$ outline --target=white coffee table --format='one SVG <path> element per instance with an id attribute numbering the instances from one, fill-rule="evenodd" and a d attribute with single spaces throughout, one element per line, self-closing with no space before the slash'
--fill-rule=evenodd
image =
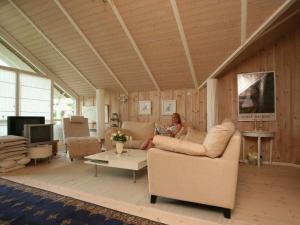
<path id="1" fill-rule="evenodd" d="M 110 167 L 115 168 L 132 170 L 133 172 L 133 181 L 135 184 L 136 180 L 136 171 L 137 171 L 147 166 L 147 151 L 141 150 L 126 149 L 127 152 L 123 153 L 119 155 L 116 152 L 116 150 L 111 150 L 99 153 L 84 157 L 86 159 L 85 163 L 95 165 L 95 176 L 97 176 L 98 172 L 98 166 Z"/>

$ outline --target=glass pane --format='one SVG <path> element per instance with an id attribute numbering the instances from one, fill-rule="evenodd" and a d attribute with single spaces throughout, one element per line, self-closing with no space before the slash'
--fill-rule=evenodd
<path id="1" fill-rule="evenodd" d="M 63 138 L 61 121 L 63 117 L 69 117 L 75 114 L 75 105 L 76 101 L 72 98 L 65 94 L 63 90 L 55 88 L 54 86 L 54 90 L 53 109 L 53 121 L 55 125 L 54 126 L 54 138 L 57 140 L 62 140 Z"/>
<path id="2" fill-rule="evenodd" d="M 30 75 L 24 74 L 20 74 L 20 116 L 44 116 L 47 122 L 51 121 L 50 120 L 51 108 L 50 103 L 51 105 L 51 82 L 49 79 Z"/>
<path id="3" fill-rule="evenodd" d="M 7 135 L 7 116 L 14 116 L 16 113 L 16 104 L 15 106 L 16 100 L 16 75 L 14 72 L 1 69 L 0 70 L 0 136 L 4 136 Z"/>

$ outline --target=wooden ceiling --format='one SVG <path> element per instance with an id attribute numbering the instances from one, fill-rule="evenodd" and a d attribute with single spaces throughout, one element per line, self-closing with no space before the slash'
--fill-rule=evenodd
<path id="1" fill-rule="evenodd" d="M 102 88 L 113 91 L 130 92 L 145 90 L 160 90 L 186 88 L 195 88 L 206 80 L 216 69 L 226 59 L 264 22 L 286 1 L 284 0 L 155 0 L 25 0 L 0 0 L 0 37 L 4 38 L 4 33 L 10 34 L 10 38 L 4 39 L 8 44 L 30 61 L 34 57 L 45 70 L 49 72 L 70 89 L 81 96 L 94 95 L 95 89 Z M 17 46 L 22 46 L 22 52 Z"/>

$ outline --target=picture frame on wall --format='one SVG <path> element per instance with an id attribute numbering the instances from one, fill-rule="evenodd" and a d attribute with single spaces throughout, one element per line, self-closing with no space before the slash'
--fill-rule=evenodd
<path id="1" fill-rule="evenodd" d="M 176 112 L 176 100 L 162 100 L 161 111 L 161 115 L 171 115 Z"/>
<path id="2" fill-rule="evenodd" d="M 138 104 L 138 111 L 139 115 L 151 115 L 151 101 L 139 101 Z"/>
<path id="3" fill-rule="evenodd" d="M 257 72 L 237 74 L 237 78 L 238 100 L 238 121 L 254 121 L 258 120 L 263 121 L 272 121 L 276 120 L 276 92 L 275 71 L 268 71 L 264 72 Z"/>

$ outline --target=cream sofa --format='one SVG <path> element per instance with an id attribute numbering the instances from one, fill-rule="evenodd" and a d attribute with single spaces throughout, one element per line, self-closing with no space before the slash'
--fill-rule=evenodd
<path id="1" fill-rule="evenodd" d="M 108 128 L 105 132 L 105 145 L 107 150 L 114 148 L 114 144 L 112 140 L 111 139 L 112 133 L 119 131 L 126 134 L 127 135 L 132 137 L 132 141 L 129 141 L 125 143 L 125 148 L 129 148 L 138 149 L 147 138 L 154 134 L 155 125 L 154 122 L 142 122 L 128 121 L 124 121 L 122 124 L 121 128 L 112 127 Z"/>
<path id="2" fill-rule="evenodd" d="M 222 207 L 226 218 L 230 218 L 231 214 L 231 209 L 233 209 L 235 204 L 240 149 L 241 135 L 239 131 L 236 131 L 231 137 L 222 156 L 217 158 L 211 158 L 204 156 L 195 156 L 184 154 L 153 148 L 148 151 L 148 169 L 149 191 L 151 198 L 151 203 L 155 203 L 158 196 L 166 197 L 186 201 Z"/>

